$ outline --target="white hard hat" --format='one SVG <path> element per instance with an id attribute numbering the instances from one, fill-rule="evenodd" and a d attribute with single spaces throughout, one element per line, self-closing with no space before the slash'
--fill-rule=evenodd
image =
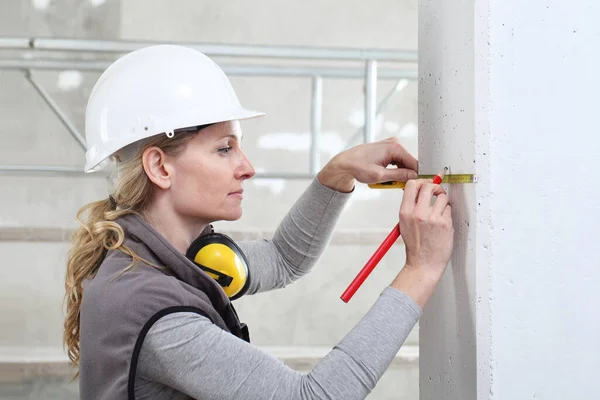
<path id="1" fill-rule="evenodd" d="M 88 101 L 85 119 L 85 130 L 87 145 L 85 172 L 90 172 L 104 168 L 107 160 L 118 151 L 135 142 L 162 133 L 172 137 L 174 130 L 226 121 L 246 119 L 264 115 L 264 113 L 248 110 L 242 107 L 228 78 L 219 66 L 204 54 L 188 47 L 176 45 L 154 45 L 137 50 L 122 56 L 107 68 L 95 84 Z"/>

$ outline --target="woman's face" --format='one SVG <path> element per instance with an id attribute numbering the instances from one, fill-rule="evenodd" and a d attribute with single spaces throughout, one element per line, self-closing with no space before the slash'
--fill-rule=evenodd
<path id="1" fill-rule="evenodd" d="M 184 217 L 191 217 L 208 223 L 220 220 L 237 220 L 242 216 L 243 182 L 255 175 L 255 170 L 241 149 L 241 130 L 238 121 L 229 121 L 215 124 L 203 129 L 190 140 L 183 151 L 172 158 L 170 163 L 173 170 L 171 185 L 172 201 L 176 212 Z"/>

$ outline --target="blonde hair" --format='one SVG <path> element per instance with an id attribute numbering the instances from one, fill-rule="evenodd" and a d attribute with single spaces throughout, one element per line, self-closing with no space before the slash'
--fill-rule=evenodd
<path id="1" fill-rule="evenodd" d="M 84 280 L 94 277 L 109 250 L 119 250 L 132 257 L 132 263 L 122 272 L 126 271 L 142 259 L 124 244 L 125 234 L 120 225 L 115 220 L 129 214 L 142 215 L 151 197 L 153 186 L 144 170 L 142 160 L 143 152 L 150 147 L 157 147 L 167 154 L 174 155 L 183 150 L 184 146 L 195 134 L 181 133 L 170 138 L 162 134 L 151 138 L 128 160 L 118 165 L 117 181 L 111 198 L 90 203 L 79 210 L 76 217 L 81 226 L 74 234 L 68 257 L 65 284 L 65 292 L 66 313 L 64 324 L 63 340 L 67 350 L 68 356 L 74 366 L 79 365 L 80 353 L 79 341 L 80 325 L 80 314 L 83 292 L 82 285 Z"/>

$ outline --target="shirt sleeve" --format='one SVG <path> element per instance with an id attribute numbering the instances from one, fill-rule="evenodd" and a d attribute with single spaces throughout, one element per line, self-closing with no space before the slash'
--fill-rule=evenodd
<path id="1" fill-rule="evenodd" d="M 250 283 L 247 294 L 251 294 L 284 287 L 308 273 L 322 254 L 329 243 L 339 217 L 351 194 L 336 191 L 321 184 L 316 177 L 286 215 L 279 225 L 272 239 L 268 239 L 252 241 L 242 241 L 238 244 L 244 253 L 249 262 Z"/>
<path id="2" fill-rule="evenodd" d="M 202 316 L 192 313 L 177 313 L 166 316 L 157 321 L 149 331 L 141 349 L 138 364 L 137 377 L 169 387 L 194 398 L 210 400 L 267 399 L 305 400 L 324 399 L 342 399 L 346 400 L 363 399 L 369 394 L 390 364 L 421 314 L 421 309 L 408 295 L 388 286 L 369 311 L 350 332 L 307 374 L 294 371 L 272 356 L 224 331 Z"/>

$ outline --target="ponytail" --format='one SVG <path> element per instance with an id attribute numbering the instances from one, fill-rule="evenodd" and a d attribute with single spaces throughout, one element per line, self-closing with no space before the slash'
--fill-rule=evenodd
<path id="1" fill-rule="evenodd" d="M 84 280 L 94 277 L 108 250 L 112 250 L 122 246 L 124 239 L 124 231 L 114 220 L 124 213 L 116 210 L 116 204 L 111 196 L 111 198 L 91 203 L 81 208 L 77 214 L 77 220 L 82 225 L 75 233 L 72 240 L 73 244 L 68 256 L 65 286 L 66 317 L 64 323 L 64 342 L 67 348 L 68 356 L 74 365 L 78 365 L 79 359 L 79 331 L 80 313 L 83 290 L 82 285 Z M 87 218 L 83 219 L 83 214 L 87 214 Z"/>

